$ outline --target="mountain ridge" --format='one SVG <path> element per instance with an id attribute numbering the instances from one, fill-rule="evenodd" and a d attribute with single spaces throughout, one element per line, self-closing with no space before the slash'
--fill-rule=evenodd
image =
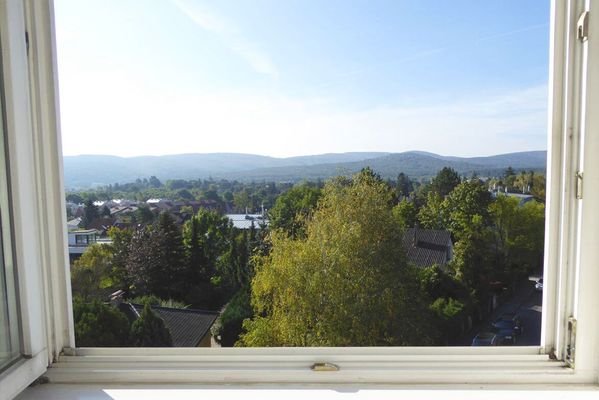
<path id="1" fill-rule="evenodd" d="M 209 178 L 247 181 L 254 180 L 297 181 L 308 179 L 325 179 L 337 175 L 350 175 L 368 166 L 385 178 L 395 178 L 401 171 L 414 179 L 426 179 L 432 177 L 442 168 L 446 166 L 454 169 L 463 176 L 475 173 L 482 175 L 497 175 L 510 166 L 516 170 L 528 170 L 541 171 L 545 169 L 546 161 L 546 150 L 499 154 L 491 156 L 475 157 L 445 156 L 429 152 L 413 151 L 399 153 L 381 152 L 365 152 L 331 153 L 281 158 L 243 153 L 190 153 L 174 155 L 123 157 L 109 155 L 90 155 L 64 156 L 65 185 L 67 189 L 84 188 L 108 184 L 132 182 L 139 178 L 147 178 L 153 175 L 162 180 L 175 179 L 205 179 Z"/>

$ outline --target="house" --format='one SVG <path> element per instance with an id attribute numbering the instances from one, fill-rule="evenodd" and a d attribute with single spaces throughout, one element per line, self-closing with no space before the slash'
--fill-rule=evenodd
<path id="1" fill-rule="evenodd" d="M 268 226 L 269 222 L 262 214 L 226 214 L 226 216 L 233 224 L 234 228 L 245 230 L 246 229 L 250 229 L 252 226 L 256 229 L 261 229 L 261 226 L 264 225 Z"/>
<path id="2" fill-rule="evenodd" d="M 166 327 L 169 329 L 173 343 L 173 347 L 211 347 L 211 338 L 210 329 L 219 315 L 218 312 L 207 311 L 194 309 L 183 309 L 154 306 L 151 306 L 153 312 L 164 321 Z M 119 304 L 119 309 L 126 314 L 131 321 L 137 320 L 143 310 L 144 305 L 123 302 Z"/>
<path id="3" fill-rule="evenodd" d="M 445 230 L 422 229 L 418 227 L 406 229 L 403 238 L 403 246 L 409 262 L 419 267 L 426 267 L 434 265 L 444 266 L 453 258 L 453 246 L 450 232 Z"/>
<path id="4" fill-rule="evenodd" d="M 71 257 L 75 256 L 80 256 L 89 246 L 98 242 L 99 232 L 95 229 L 81 229 L 79 230 L 68 231 L 68 242 L 69 254 Z"/>

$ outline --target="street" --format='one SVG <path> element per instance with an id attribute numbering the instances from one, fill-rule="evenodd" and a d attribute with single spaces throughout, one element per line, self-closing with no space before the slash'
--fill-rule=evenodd
<path id="1" fill-rule="evenodd" d="M 542 301 L 542 292 L 534 290 L 534 281 L 529 281 L 522 282 L 519 288 L 509 300 L 501 304 L 486 320 L 474 325 L 472 329 L 463 336 L 455 345 L 462 346 L 467 346 L 471 345 L 473 339 L 478 333 L 492 331 L 491 322 L 504 313 L 515 313 L 519 314 L 522 322 L 522 334 L 517 337 L 516 346 L 532 346 L 540 344 Z"/>

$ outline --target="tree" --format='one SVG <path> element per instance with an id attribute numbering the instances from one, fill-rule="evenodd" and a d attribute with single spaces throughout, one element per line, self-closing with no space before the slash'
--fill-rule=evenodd
<path id="1" fill-rule="evenodd" d="M 133 346 L 138 347 L 172 347 L 173 345 L 170 333 L 163 320 L 154 314 L 149 303 L 146 303 L 138 319 L 133 322 L 131 329 L 130 341 Z"/>
<path id="2" fill-rule="evenodd" d="M 129 289 L 132 283 L 128 277 L 127 268 L 128 261 L 129 259 L 130 247 L 133 235 L 133 231 L 129 229 L 120 229 L 116 227 L 111 227 L 108 231 L 108 235 L 112 241 L 110 244 L 106 244 L 112 253 L 112 261 L 111 259 L 112 268 L 110 274 L 113 286 L 118 287 L 125 290 Z"/>
<path id="3" fill-rule="evenodd" d="M 196 215 L 186 222 L 183 228 L 183 238 L 186 257 L 186 299 L 196 307 L 211 308 L 217 306 L 220 301 L 217 297 L 213 283 L 220 284 L 222 280 L 223 270 L 216 267 L 220 258 L 229 248 L 230 232 L 232 228 L 229 219 L 215 212 L 204 209 L 200 209 Z"/>
<path id="4" fill-rule="evenodd" d="M 242 326 L 244 320 L 253 317 L 252 308 L 250 302 L 250 295 L 249 288 L 244 288 L 236 293 L 226 307 L 215 324 L 212 329 L 212 333 L 221 346 L 226 347 L 234 346 L 238 340 L 240 335 L 243 331 Z"/>
<path id="5" fill-rule="evenodd" d="M 427 300 L 418 289 L 418 281 L 412 269 L 408 266 L 401 245 L 402 229 L 394 222 L 391 209 L 393 194 L 386 184 L 368 171 L 363 171 L 351 180 L 337 179 L 327 183 L 313 217 L 306 225 L 306 237 L 294 239 L 279 230 L 271 233 L 271 252 L 257 260 L 255 276 L 252 282 L 252 302 L 255 318 L 244 322 L 240 344 L 247 346 L 358 346 L 431 344 L 436 333 L 431 327 Z"/>
<path id="6" fill-rule="evenodd" d="M 304 235 L 304 224 L 310 214 L 316 206 L 319 198 L 322 190 L 305 184 L 295 186 L 278 197 L 273 208 L 269 211 L 270 221 L 270 225 L 272 229 L 280 229 L 284 231 L 289 235 L 293 237 L 299 237 Z"/>
<path id="7" fill-rule="evenodd" d="M 171 216 L 167 213 L 162 213 L 157 222 L 152 225 L 138 229 L 132 236 L 127 266 L 129 279 L 133 284 L 134 293 L 138 295 L 153 294 L 163 298 L 172 298 L 177 299 L 181 298 L 185 281 L 185 261 L 181 233 Z"/>
<path id="8" fill-rule="evenodd" d="M 158 188 L 162 186 L 162 184 L 160 180 L 155 176 L 151 176 L 148 181 L 149 186 L 153 187 L 154 188 Z"/>
<path id="9" fill-rule="evenodd" d="M 105 299 L 115 289 L 115 283 L 112 277 L 112 261 L 113 255 L 108 246 L 96 244 L 88 247 L 79 259 L 75 260 L 71 273 L 72 290 L 75 295 L 80 296 L 83 301 L 89 301 L 93 299 Z"/>
<path id="10" fill-rule="evenodd" d="M 67 202 L 71 202 L 75 204 L 80 204 L 84 202 L 84 198 L 79 195 L 74 193 L 71 193 L 66 196 L 66 200 Z"/>
<path id="11" fill-rule="evenodd" d="M 437 193 L 443 198 L 451 192 L 456 186 L 460 184 L 461 180 L 458 173 L 453 169 L 448 167 L 444 167 L 432 180 L 431 185 L 431 189 Z"/>
<path id="12" fill-rule="evenodd" d="M 416 222 L 418 213 L 416 208 L 413 202 L 406 199 L 402 199 L 393 209 L 393 215 L 398 224 L 403 228 L 409 228 L 414 227 Z"/>
<path id="13" fill-rule="evenodd" d="M 110 305 L 105 304 L 98 300 L 94 300 L 89 303 L 84 302 L 81 298 L 75 297 L 73 303 L 73 313 L 75 328 L 75 339 L 78 347 L 120 347 L 129 345 L 129 323 L 125 315 L 117 309 Z"/>
<path id="14" fill-rule="evenodd" d="M 402 172 L 398 175 L 397 180 L 396 191 L 398 198 L 402 199 L 401 198 L 409 196 L 414 189 L 413 184 L 409 177 Z"/>
<path id="15" fill-rule="evenodd" d="M 417 219 L 422 226 L 427 229 L 445 229 L 446 225 L 445 216 L 443 210 L 443 200 L 439 194 L 435 192 L 429 192 L 427 195 L 425 204 L 420 209 L 417 215 Z"/>
<path id="16" fill-rule="evenodd" d="M 452 234 L 454 238 L 458 240 L 468 235 L 479 223 L 475 219 L 480 219 L 481 226 L 489 226 L 490 222 L 488 208 L 491 201 L 491 195 L 485 186 L 478 181 L 461 182 L 446 198 L 441 207 L 441 213 L 446 221 L 445 226 Z"/>
<path id="17" fill-rule="evenodd" d="M 151 211 L 149 207 L 144 205 L 145 206 L 140 206 L 134 213 L 135 218 L 138 223 L 145 224 L 150 224 L 154 221 L 155 217 L 154 213 Z"/>
<path id="18" fill-rule="evenodd" d="M 513 277 L 526 274 L 540 269 L 541 259 L 543 253 L 544 237 L 544 205 L 535 201 L 530 201 L 521 206 L 518 198 L 500 196 L 488 207 L 493 222 L 495 245 L 500 264 L 504 267 L 506 276 Z"/>
<path id="19" fill-rule="evenodd" d="M 91 199 L 89 199 L 85 201 L 84 206 L 84 212 L 82 220 L 82 224 L 85 228 L 89 227 L 92 222 L 99 217 L 99 213 L 98 208 Z"/>

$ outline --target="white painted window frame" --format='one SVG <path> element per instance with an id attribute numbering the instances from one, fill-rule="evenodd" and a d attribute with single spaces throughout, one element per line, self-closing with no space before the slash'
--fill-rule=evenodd
<path id="1" fill-rule="evenodd" d="M 540 347 L 507 348 L 426 347 L 388 348 L 239 348 L 222 349 L 170 348 L 161 349 L 129 348 L 75 348 L 72 317 L 66 235 L 58 104 L 53 9 L 52 0 L 0 0 L 0 26 L 6 87 L 7 115 L 17 269 L 19 277 L 20 304 L 23 329 L 23 360 L 0 376 L 0 384 L 8 389 L 7 393 L 16 393 L 50 367 L 45 375 L 53 382 L 148 383 L 217 382 L 306 383 L 478 384 L 598 383 L 599 375 L 599 267 L 599 247 L 595 243 L 599 235 L 599 156 L 599 114 L 599 3 L 593 3 L 596 18 L 589 18 L 589 40 L 582 43 L 575 35 L 579 13 L 592 7 L 589 0 L 552 0 L 550 50 L 548 180 L 544 307 Z M 553 358 L 564 361 L 568 346 L 567 320 L 570 316 L 577 320 L 576 353 L 575 365 L 571 368 Z M 315 362 L 329 362 L 340 366 L 337 372 L 314 372 L 309 368 Z M 584 172 L 583 199 L 576 199 L 576 171 Z M 25 30 L 29 38 L 29 52 L 26 45 Z"/>

